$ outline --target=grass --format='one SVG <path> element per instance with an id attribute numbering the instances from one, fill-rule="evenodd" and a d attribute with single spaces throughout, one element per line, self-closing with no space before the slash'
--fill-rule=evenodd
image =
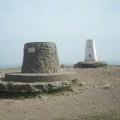
<path id="1" fill-rule="evenodd" d="M 120 113 L 119 115 L 115 113 L 113 113 L 111 114 L 98 115 L 92 116 L 81 116 L 76 119 L 72 119 L 62 118 L 58 118 L 54 120 L 120 120 Z"/>

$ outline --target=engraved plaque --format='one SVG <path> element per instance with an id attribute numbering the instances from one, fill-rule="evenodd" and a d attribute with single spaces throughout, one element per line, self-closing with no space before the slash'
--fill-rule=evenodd
<path id="1" fill-rule="evenodd" d="M 30 53 L 34 53 L 35 51 L 35 47 L 32 47 L 28 49 L 29 54 Z"/>

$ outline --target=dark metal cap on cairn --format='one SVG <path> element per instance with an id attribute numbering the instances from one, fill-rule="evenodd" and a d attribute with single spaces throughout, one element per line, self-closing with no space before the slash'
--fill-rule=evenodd
<path id="1" fill-rule="evenodd" d="M 59 69 L 59 62 L 57 52 L 56 44 L 52 42 L 32 42 L 30 43 L 26 43 L 24 47 L 24 56 L 23 61 L 22 68 L 21 72 L 24 73 L 54 73 L 58 71 Z"/>

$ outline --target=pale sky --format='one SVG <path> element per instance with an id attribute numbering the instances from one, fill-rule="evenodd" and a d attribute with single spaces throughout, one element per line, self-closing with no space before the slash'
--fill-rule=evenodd
<path id="1" fill-rule="evenodd" d="M 57 44 L 60 63 L 75 63 L 79 61 L 83 61 L 85 52 L 85 43 L 87 39 L 92 39 L 95 41 L 99 60 L 111 61 L 115 61 L 120 63 L 120 52 L 119 54 L 120 48 L 120 0 L 0 0 L 0 65 L 18 65 L 22 64 L 23 54 L 23 48 L 25 43 L 34 41 L 38 42 L 43 41 L 55 42 Z"/>

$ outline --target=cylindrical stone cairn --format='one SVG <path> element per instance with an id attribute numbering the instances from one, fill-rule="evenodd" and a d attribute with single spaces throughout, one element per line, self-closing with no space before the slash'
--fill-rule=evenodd
<path id="1" fill-rule="evenodd" d="M 21 72 L 24 73 L 54 73 L 58 71 L 59 69 L 59 62 L 57 52 L 56 44 L 52 42 L 33 42 L 31 43 L 26 43 L 24 47 L 24 56 L 23 61 L 22 68 Z"/>

